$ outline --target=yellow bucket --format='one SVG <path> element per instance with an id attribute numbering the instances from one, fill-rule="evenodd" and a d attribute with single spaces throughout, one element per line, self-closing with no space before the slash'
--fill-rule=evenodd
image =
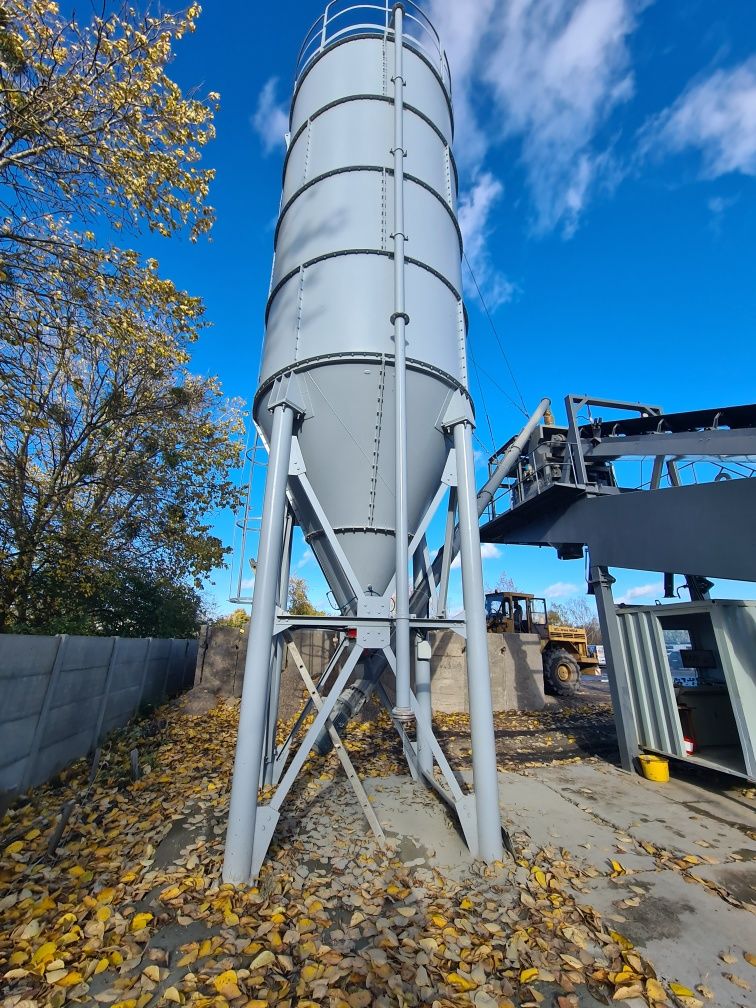
<path id="1" fill-rule="evenodd" d="M 658 782 L 669 782 L 669 765 L 667 759 L 653 755 L 644 754 L 639 756 L 639 760 L 643 776 L 647 779 Z"/>

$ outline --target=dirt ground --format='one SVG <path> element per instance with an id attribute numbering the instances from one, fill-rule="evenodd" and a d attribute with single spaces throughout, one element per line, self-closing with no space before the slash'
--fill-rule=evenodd
<path id="1" fill-rule="evenodd" d="M 333 754 L 324 760 L 311 757 L 288 799 L 256 887 L 224 887 L 220 874 L 238 705 L 228 701 L 211 708 L 195 696 L 168 706 L 114 737 L 92 785 L 84 760 L 10 810 L 4 819 L 0 861 L 0 983 L 8 1008 L 99 1004 L 130 1008 L 175 1004 L 262 1008 L 267 1005 L 346 1008 L 430 1005 L 574 1007 L 623 1001 L 630 1005 L 748 1005 L 756 978 L 753 872 L 747 853 L 756 837 L 756 812 L 745 788 L 724 797 L 687 784 L 663 793 L 615 770 L 612 716 L 605 696 L 584 695 L 575 703 L 554 703 L 536 714 L 503 714 L 496 717 L 502 812 L 516 855 L 489 867 L 472 861 L 442 803 L 408 777 L 399 745 L 384 719 L 354 726 L 345 742 L 388 838 L 382 848 L 370 834 Z M 466 716 L 437 717 L 436 731 L 459 776 L 470 778 Z M 46 850 L 65 801 L 77 802 L 57 851 Z M 131 780 L 129 751 L 137 747 L 144 776 Z"/>

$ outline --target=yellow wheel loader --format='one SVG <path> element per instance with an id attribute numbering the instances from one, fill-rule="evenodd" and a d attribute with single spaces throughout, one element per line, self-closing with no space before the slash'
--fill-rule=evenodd
<path id="1" fill-rule="evenodd" d="M 579 691 L 581 673 L 596 674 L 598 670 L 596 659 L 589 655 L 586 631 L 582 627 L 548 624 L 545 600 L 525 593 L 495 591 L 485 594 L 487 629 L 493 633 L 530 633 L 538 635 L 541 645 L 545 692 L 561 696 L 573 696 Z"/>

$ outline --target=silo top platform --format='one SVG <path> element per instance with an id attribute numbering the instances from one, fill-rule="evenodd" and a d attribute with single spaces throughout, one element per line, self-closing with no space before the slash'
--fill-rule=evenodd
<path id="1" fill-rule="evenodd" d="M 369 35 L 384 38 L 393 37 L 392 23 L 394 3 L 387 0 L 383 3 L 353 3 L 348 0 L 331 0 L 309 30 L 299 52 L 295 74 L 295 89 L 313 63 L 325 49 L 341 41 L 358 36 Z M 404 11 L 404 44 L 426 59 L 439 76 L 450 99 L 451 95 L 451 80 L 448 62 L 436 30 L 422 9 L 410 0 L 405 0 L 401 5 Z"/>

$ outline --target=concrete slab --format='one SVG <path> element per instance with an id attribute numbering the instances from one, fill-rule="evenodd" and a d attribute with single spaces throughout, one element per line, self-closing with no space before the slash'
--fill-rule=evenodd
<path id="1" fill-rule="evenodd" d="M 692 870 L 691 874 L 704 881 L 711 881 L 723 888 L 736 899 L 751 906 L 756 907 L 756 862 L 752 860 L 736 863 L 730 863 L 723 865 L 699 865 Z M 752 857 L 756 857 L 756 850 L 751 850 Z"/>
<path id="2" fill-rule="evenodd" d="M 564 847 L 586 874 L 574 883 L 579 903 L 596 908 L 618 932 L 628 938 L 654 966 L 660 979 L 709 988 L 719 1008 L 733 1008 L 753 1003 L 750 995 L 727 978 L 734 973 L 756 989 L 756 970 L 742 957 L 755 949 L 756 920 L 748 908 L 735 906 L 705 882 L 711 881 L 742 902 L 753 904 L 756 897 L 756 855 L 750 835 L 756 814 L 736 793 L 717 793 L 685 780 L 658 786 L 602 763 L 537 768 L 523 773 L 499 773 L 502 817 L 521 845 Z M 669 858 L 647 856 L 640 844 L 645 841 L 676 855 L 691 853 L 720 861 L 716 864 L 698 864 L 686 872 L 675 870 Z M 628 874 L 612 877 L 610 858 L 617 859 Z M 734 955 L 736 963 L 727 965 L 719 956 L 723 953 Z"/>
<path id="3" fill-rule="evenodd" d="M 602 871 L 608 870 L 608 860 L 617 857 L 618 836 L 615 829 L 559 793 L 550 781 L 550 776 L 542 770 L 527 775 L 499 772 L 500 800 L 503 820 L 510 834 L 526 833 L 535 847 L 554 846 L 567 849 L 582 861 Z M 652 870 L 655 865 L 654 859 L 642 851 L 623 856 L 623 864 L 628 868 L 639 871 Z"/>
<path id="4" fill-rule="evenodd" d="M 413 784 L 405 775 L 365 780 L 364 786 L 376 814 L 388 836 L 399 840 L 398 853 L 402 861 L 420 863 L 418 859 L 430 866 L 450 870 L 460 869 L 465 872 L 473 862 L 456 823 L 444 804 L 422 784 Z"/>
<path id="5" fill-rule="evenodd" d="M 634 775 L 625 774 L 606 764 L 576 764 L 562 767 L 547 767 L 537 771 L 539 780 L 555 790 L 579 809 L 587 810 L 597 818 L 638 841 L 647 841 L 665 849 L 681 854 L 705 852 L 723 860 L 750 842 L 749 831 L 756 830 L 756 811 L 726 795 L 706 791 L 689 781 L 672 779 L 668 784 L 658 784 Z"/>
<path id="6" fill-rule="evenodd" d="M 605 915 L 612 915 L 614 928 L 630 940 L 654 966 L 660 979 L 680 982 L 689 987 L 701 984 L 713 991 L 712 1003 L 721 1008 L 735 1008 L 749 1004 L 750 995 L 732 983 L 725 974 L 736 974 L 756 988 L 756 970 L 744 960 L 743 953 L 751 950 L 756 922 L 752 913 L 729 905 L 699 884 L 687 881 L 676 871 L 658 871 L 639 880 L 631 876 L 623 886 L 610 885 L 603 879 L 594 879 L 588 887 L 585 900 Z M 637 907 L 619 907 L 621 901 L 636 894 L 629 887 L 630 883 L 649 888 Z M 734 954 L 737 963 L 728 966 L 719 957 L 722 952 Z"/>

